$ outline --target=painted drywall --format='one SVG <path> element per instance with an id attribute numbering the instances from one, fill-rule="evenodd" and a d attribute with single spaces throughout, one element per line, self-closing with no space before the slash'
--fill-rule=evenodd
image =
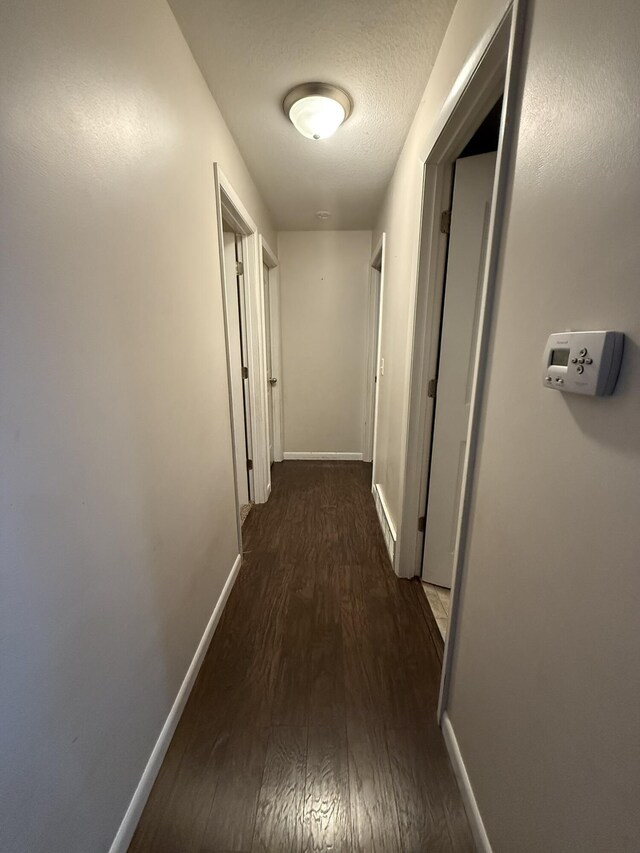
<path id="1" fill-rule="evenodd" d="M 459 637 L 452 676 L 449 714 L 494 853 L 588 853 L 636 851 L 640 832 L 636 795 L 640 785 L 638 630 L 640 531 L 637 521 L 640 502 L 640 291 L 637 278 L 640 211 L 638 200 L 640 116 L 636 104 L 640 10 L 632 0 L 618 0 L 613 9 L 589 0 L 532 0 L 521 119 L 518 126 L 484 407 L 465 584 L 462 593 Z M 400 519 L 410 351 L 406 331 L 412 318 L 419 233 L 422 143 L 437 120 L 445 98 L 481 37 L 504 12 L 504 2 L 459 0 L 377 224 L 388 238 L 381 354 L 387 367 L 380 383 L 377 471 L 392 516 Z M 628 334 L 625 358 L 617 392 L 609 399 L 569 397 L 542 388 L 540 357 L 549 332 L 592 328 L 620 329 Z"/>
<path id="2" fill-rule="evenodd" d="M 0 375 L 2 486 L 0 522 L 0 708 L 0 849 L 14 853 L 90 853 L 108 850 L 237 555 L 230 427 L 212 165 L 217 159 L 269 241 L 275 240 L 268 215 L 165 0 L 59 0 L 54 5 L 30 0 L 7 0 L 0 6 L 0 147 L 2 154 Z"/>
<path id="3" fill-rule="evenodd" d="M 325 452 L 362 453 L 366 362 L 366 344 L 371 252 L 371 231 L 335 231 L 331 232 L 280 232 L 278 236 L 278 255 L 280 264 L 281 328 L 284 407 L 284 452 Z"/>
<path id="4" fill-rule="evenodd" d="M 594 0 L 535 0 L 530 17 L 526 66 L 489 361 L 461 617 L 449 713 L 494 853 L 630 853 L 639 849 L 640 827 L 637 794 L 640 789 L 640 619 L 640 320 L 639 247 L 640 118 L 636 86 L 640 75 L 640 8 L 634 0 L 618 0 L 608 7 Z M 541 381 L 541 355 L 549 333 L 569 329 L 618 329 L 628 335 L 619 386 L 611 398 L 587 398 L 545 390 Z"/>
<path id="5" fill-rule="evenodd" d="M 423 145 L 440 114 L 446 100 L 457 79 L 482 38 L 503 16 L 507 7 L 507 0 L 458 0 L 431 75 L 386 195 L 374 235 L 374 243 L 378 240 L 382 232 L 386 232 L 385 285 L 380 354 L 385 360 L 385 375 L 380 377 L 375 459 L 376 480 L 384 496 L 389 513 L 401 536 L 400 526 L 404 483 L 405 450 L 412 338 L 408 331 L 412 328 L 416 289 L 423 174 Z"/>

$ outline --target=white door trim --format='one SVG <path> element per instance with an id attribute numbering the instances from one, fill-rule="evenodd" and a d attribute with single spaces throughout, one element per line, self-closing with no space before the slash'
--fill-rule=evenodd
<path id="1" fill-rule="evenodd" d="M 223 216 L 242 237 L 243 273 L 242 279 L 244 287 L 248 346 L 250 414 L 252 439 L 254 497 L 256 503 L 266 503 L 271 489 L 268 438 L 267 404 L 266 375 L 266 364 L 263 290 L 262 286 L 260 241 L 256 226 L 239 197 L 221 170 L 218 164 L 214 162 L 214 178 L 216 199 L 218 234 L 225 319 L 225 332 L 228 354 L 229 336 L 227 309 L 227 285 L 225 273 L 223 251 Z M 241 542 L 241 533 L 238 507 L 238 535 Z M 235 437 L 232 418 L 232 438 L 235 447 Z M 237 483 L 238 474 L 234 462 L 234 475 Z"/>
<path id="2" fill-rule="evenodd" d="M 270 304 L 264 308 L 269 311 L 271 335 L 271 354 L 272 374 L 278 380 L 276 385 L 272 388 L 273 414 L 273 436 L 274 462 L 280 462 L 284 460 L 283 450 L 284 446 L 283 427 L 283 389 L 280 308 L 280 294 L 279 263 L 277 257 L 262 235 L 260 235 L 260 252 L 264 263 L 269 269 L 269 290 Z M 264 283 L 262 279 L 263 269 L 261 264 L 260 269 L 262 289 L 264 294 Z"/>
<path id="3" fill-rule="evenodd" d="M 405 447 L 402 515 L 397 546 L 397 574 L 409 578 L 419 574 L 423 537 L 418 531 L 418 518 L 424 511 L 434 406 L 427 394 L 428 379 L 434 377 L 437 361 L 447 242 L 440 230 L 440 213 L 448 207 L 451 195 L 453 162 L 496 100 L 504 92 L 503 108 L 481 301 L 468 433 L 456 541 L 449 626 L 444 654 L 438 716 L 440 722 L 447 706 L 449 682 L 456 639 L 460 606 L 460 592 L 465 562 L 466 544 L 481 407 L 481 397 L 489 340 L 492 297 L 494 290 L 517 103 L 525 16 L 525 0 L 514 0 L 505 4 L 504 12 L 485 33 L 454 84 L 439 117 L 423 146 L 424 173 L 421 240 L 416 279 L 409 402 Z"/>
<path id="4" fill-rule="evenodd" d="M 373 379 L 378 373 L 380 356 L 381 324 L 383 307 L 384 285 L 384 270 L 386 234 L 382 233 L 373 251 L 370 262 L 370 269 L 366 347 L 365 405 L 363 427 L 363 460 L 373 462 L 372 479 L 372 486 L 375 481 L 375 446 L 377 431 L 379 381 L 374 384 Z M 378 288 L 378 294 L 374 293 L 373 276 L 374 269 L 379 273 Z M 377 318 L 375 314 L 376 308 L 377 301 Z"/>

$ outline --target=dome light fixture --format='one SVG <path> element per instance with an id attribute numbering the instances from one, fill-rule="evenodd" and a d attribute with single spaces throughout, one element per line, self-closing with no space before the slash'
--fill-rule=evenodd
<path id="1" fill-rule="evenodd" d="M 284 112 L 299 132 L 307 138 L 315 140 L 327 138 L 334 134 L 351 113 L 353 105 L 350 96 L 343 90 L 329 84 L 316 82 L 298 85 L 288 93 L 283 102 Z"/>

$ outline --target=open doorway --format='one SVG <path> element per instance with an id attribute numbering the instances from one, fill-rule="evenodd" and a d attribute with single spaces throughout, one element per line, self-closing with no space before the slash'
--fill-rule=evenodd
<path id="1" fill-rule="evenodd" d="M 267 374 L 268 414 L 269 458 L 270 465 L 274 464 L 274 423 L 273 390 L 278 380 L 273 374 L 272 343 L 271 326 L 269 304 L 270 306 L 270 271 L 268 265 L 263 261 L 263 281 L 265 313 L 265 336 L 266 358 Z"/>
<path id="2" fill-rule="evenodd" d="M 383 287 L 383 273 L 385 238 L 384 233 L 374 250 L 371 258 L 370 271 L 369 301 L 367 331 L 367 366 L 366 373 L 363 447 L 363 461 L 374 462 L 374 453 L 376 433 L 378 390 L 380 367 L 380 327 L 382 307 Z M 375 483 L 375 464 L 372 476 Z"/>
<path id="3" fill-rule="evenodd" d="M 442 640 L 447 637 L 454 558 L 473 381 L 483 280 L 503 101 L 500 97 L 453 164 L 452 204 L 443 216 L 442 229 L 447 238 L 446 260 L 436 373 L 430 389 L 434 402 L 430 441 L 431 445 L 424 516 L 424 538 L 422 554 L 421 575 L 427 597 Z"/>
<path id="4" fill-rule="evenodd" d="M 232 419 L 234 437 L 234 450 L 237 478 L 236 484 L 241 524 L 246 519 L 254 500 L 253 459 L 251 421 L 251 400 L 249 390 L 249 371 L 246 300 L 244 286 L 242 236 L 234 231 L 233 225 L 223 218 L 223 238 L 225 282 L 227 301 L 228 337 L 228 349 Z"/>
<path id="5" fill-rule="evenodd" d="M 283 461 L 282 373 L 279 295 L 279 270 L 278 259 L 262 236 L 260 242 L 264 322 L 265 340 L 267 407 L 269 465 Z"/>
<path id="6" fill-rule="evenodd" d="M 436 125 L 424 141 L 420 154 L 424 167 L 421 212 L 421 224 L 411 356 L 401 516 L 395 570 L 400 577 L 431 577 L 441 583 L 434 608 L 444 620 L 441 633 L 429 607 L 425 608 L 435 645 L 443 660 L 438 715 L 452 757 L 456 747 L 447 712 L 450 674 L 454 655 L 466 563 L 467 538 L 489 349 L 495 284 L 498 267 L 501 229 L 507 200 L 508 176 L 518 109 L 518 87 L 526 19 L 525 4 L 516 0 L 508 5 L 503 17 L 490 26 L 452 89 Z M 455 196 L 473 179 L 462 173 L 473 170 L 473 160 L 491 154 L 484 161 L 484 191 L 477 190 L 474 221 L 475 256 L 469 251 L 467 268 L 475 270 L 475 281 L 470 272 L 462 300 L 460 329 L 455 320 L 445 322 L 445 313 L 455 318 L 455 290 L 448 278 L 454 255 L 453 241 Z M 435 517 L 429 520 L 431 546 L 442 536 L 445 572 L 438 576 L 427 545 L 427 517 L 437 512 L 436 481 L 436 457 L 449 460 L 447 467 L 448 495 L 440 496 L 445 520 L 435 532 Z M 445 363 L 457 373 L 457 425 L 447 453 L 441 454 L 441 443 L 437 441 L 436 412 L 445 433 L 447 429 L 447 396 Z M 497 153 L 488 150 L 495 147 L 495 119 L 499 119 Z M 457 347 L 456 334 L 466 341 L 460 352 Z M 486 194 L 487 181 L 490 185 L 489 207 Z M 485 132 L 492 142 L 482 142 Z M 452 402 L 449 416 L 455 420 Z M 447 584 L 451 586 L 450 601 L 447 595 Z"/>
<path id="7" fill-rule="evenodd" d="M 253 503 L 259 504 L 267 501 L 271 490 L 269 455 L 268 402 L 266 383 L 265 319 L 262 265 L 262 238 L 243 204 L 217 165 L 213 164 L 217 206 L 217 217 L 225 324 L 230 414 L 237 515 L 238 547 L 242 547 L 242 523 Z"/>

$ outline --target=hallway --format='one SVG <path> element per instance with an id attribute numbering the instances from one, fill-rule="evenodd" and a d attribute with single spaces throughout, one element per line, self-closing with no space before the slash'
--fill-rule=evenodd
<path id="1" fill-rule="evenodd" d="M 284 462 L 273 467 L 273 491 L 268 503 L 254 507 L 243 529 L 244 563 L 133 840 L 129 853 L 221 853 L 335 851 L 425 853 L 429 851 L 472 851 L 474 847 L 435 714 L 441 667 L 427 627 L 427 603 L 419 581 L 398 580 L 390 568 L 370 489 L 371 465 L 355 462 Z"/>

